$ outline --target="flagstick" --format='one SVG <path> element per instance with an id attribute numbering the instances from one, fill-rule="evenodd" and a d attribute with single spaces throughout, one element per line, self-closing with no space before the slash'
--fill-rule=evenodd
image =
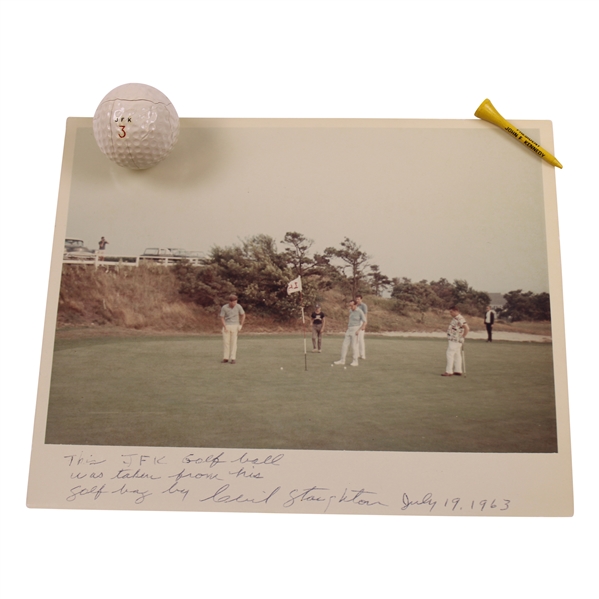
<path id="1" fill-rule="evenodd" d="M 303 304 L 303 298 L 301 290 L 300 292 L 300 299 L 302 315 L 303 328 L 304 344 L 305 371 L 307 371 L 308 370 L 307 365 L 307 352 L 306 339 L 305 316 Z"/>
<path id="2" fill-rule="evenodd" d="M 306 340 L 305 317 L 303 302 L 303 299 L 301 277 L 301 273 L 297 278 L 290 282 L 287 287 L 287 294 L 295 293 L 295 292 L 299 291 L 300 295 L 300 305 L 302 313 L 303 330 L 304 340 L 304 347 L 305 369 L 307 372 L 307 353 Z"/>

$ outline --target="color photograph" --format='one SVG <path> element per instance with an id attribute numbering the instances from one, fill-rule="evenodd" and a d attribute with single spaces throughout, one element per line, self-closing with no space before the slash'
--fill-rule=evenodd
<path id="1" fill-rule="evenodd" d="M 585 597 L 596 584 L 587 538 L 596 536 L 597 412 L 593 315 L 598 283 L 589 268 L 598 262 L 596 164 L 593 73 L 598 69 L 597 1 L 531 0 L 514 4 L 457 0 L 240 0 L 87 2 L 2 0 L 0 4 L 1 210 L 3 273 L 0 375 L 2 511 L 0 595 L 15 598 L 84 593 L 88 597 L 171 596 L 174 588 L 193 596 L 315 598 L 404 596 L 509 599 Z M 155 147 L 122 115 L 106 109 L 122 87 L 160 91 L 126 100 L 152 101 L 167 118 Z M 509 132 L 475 115 L 486 100 L 517 130 L 555 157 L 563 168 L 547 161 Z M 114 144 L 119 138 L 138 143 L 130 154 Z"/>
<path id="2" fill-rule="evenodd" d="M 502 132 L 477 121 L 412 121 L 373 119 L 182 119 L 179 142 L 164 162 L 146 171 L 125 170 L 106 159 L 95 142 L 90 119 L 69 119 L 67 137 L 73 144 L 64 154 L 69 175 L 63 248 L 54 246 L 60 274 L 45 443 L 67 445 L 249 448 L 254 449 L 413 452 L 555 453 L 558 449 L 546 215 L 541 162 L 525 148 L 509 142 Z M 540 138 L 539 123 L 520 125 L 533 138 Z"/>

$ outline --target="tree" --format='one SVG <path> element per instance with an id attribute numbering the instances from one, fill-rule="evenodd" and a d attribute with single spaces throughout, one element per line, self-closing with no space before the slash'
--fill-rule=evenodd
<path id="1" fill-rule="evenodd" d="M 225 303 L 226 299 L 230 294 L 235 292 L 235 287 L 227 280 L 221 277 L 217 267 L 213 265 L 201 266 L 195 266 L 185 261 L 180 261 L 174 267 L 174 271 L 179 281 L 179 293 L 189 298 L 195 303 L 204 307 L 219 306 Z"/>
<path id="2" fill-rule="evenodd" d="M 550 301 L 550 297 L 548 293 L 544 292 L 535 295 L 532 291 L 524 292 L 520 289 L 511 291 L 503 296 L 506 302 L 502 310 L 502 316 L 506 316 L 513 321 L 530 320 L 536 321 L 551 320 Z"/>
<path id="3" fill-rule="evenodd" d="M 442 278 L 437 281 L 431 281 L 430 285 L 432 289 L 439 298 L 438 307 L 446 309 L 453 305 L 457 305 L 464 314 L 476 315 L 483 312 L 490 301 L 489 295 L 485 292 L 475 290 L 470 286 L 466 280 L 455 280 L 452 284 L 446 278 Z"/>
<path id="4" fill-rule="evenodd" d="M 383 291 L 390 286 L 391 286 L 392 282 L 389 278 L 381 273 L 379 265 L 371 265 L 370 268 L 371 272 L 367 275 L 370 284 L 375 295 L 381 296 Z"/>
<path id="5" fill-rule="evenodd" d="M 438 281 L 433 281 L 429 283 L 425 280 L 413 284 L 410 279 L 404 277 L 403 279 L 393 279 L 393 285 L 392 297 L 397 299 L 396 309 L 402 312 L 410 305 L 421 312 L 423 322 L 425 312 L 431 308 L 446 309 L 453 305 L 458 306 L 463 313 L 473 315 L 480 314 L 491 301 L 487 293 L 475 290 L 464 280 L 455 280 L 453 284 L 443 278 Z"/>
<path id="6" fill-rule="evenodd" d="M 364 270 L 368 264 L 370 256 L 361 250 L 360 246 L 345 236 L 343 243 L 341 242 L 341 249 L 330 247 L 326 248 L 323 255 L 329 259 L 336 258 L 341 259 L 342 265 L 338 268 L 340 273 L 344 274 L 346 280 L 349 284 L 352 297 L 355 297 L 360 288 L 360 284 L 365 278 Z M 349 275 L 345 273 L 349 269 Z"/>
<path id="7" fill-rule="evenodd" d="M 230 293 L 235 292 L 245 309 L 281 320 L 288 320 L 298 315 L 298 308 L 296 296 L 287 294 L 287 284 L 297 276 L 289 262 L 289 254 L 285 252 L 277 252 L 277 242 L 269 235 L 260 234 L 242 240 L 241 244 L 227 247 L 214 246 L 206 257 L 202 266 L 194 267 L 190 265 L 176 267 L 176 272 L 180 282 L 180 292 L 202 306 L 223 305 Z M 314 303 L 316 297 L 314 285 L 307 284 L 304 288 L 303 297 L 306 302 Z"/>
<path id="8" fill-rule="evenodd" d="M 330 260 L 316 253 L 312 258 L 308 253 L 314 242 L 300 233 L 294 232 L 287 232 L 282 243 L 289 246 L 283 252 L 288 266 L 294 274 L 293 278 L 298 276 L 302 277 L 302 298 L 304 305 L 316 302 L 317 295 L 321 292 L 332 287 L 331 279 L 336 273 L 335 269 L 330 265 Z"/>
<path id="9" fill-rule="evenodd" d="M 287 232 L 282 243 L 291 246 L 284 249 L 284 254 L 288 262 L 294 269 L 298 276 L 303 276 L 308 268 L 314 265 L 314 260 L 308 256 L 308 252 L 313 244 L 313 240 L 307 238 L 302 234 L 295 232 Z"/>
<path id="10" fill-rule="evenodd" d="M 455 294 L 455 289 L 454 285 L 444 278 L 442 278 L 437 281 L 431 281 L 430 285 L 432 289 L 439 298 L 441 307 L 446 309 L 453 305 L 457 304 L 458 300 Z"/>
<path id="11" fill-rule="evenodd" d="M 285 256 L 277 251 L 277 244 L 273 238 L 263 234 L 244 239 L 241 249 L 245 267 L 244 271 L 234 283 L 239 288 L 240 302 L 242 298 L 250 308 L 264 314 L 284 319 L 291 318 L 297 309 L 295 297 L 286 295 L 287 283 L 294 278 L 294 274 L 289 267 Z"/>
<path id="12" fill-rule="evenodd" d="M 490 303 L 490 299 L 487 293 L 474 290 L 465 280 L 454 280 L 454 292 L 455 304 L 459 306 L 461 311 L 466 314 L 476 315 L 484 312 L 486 307 Z"/>
<path id="13" fill-rule="evenodd" d="M 315 253 L 313 257 L 313 265 L 309 272 L 315 276 L 316 284 L 319 290 L 331 289 L 336 284 L 344 285 L 345 278 L 341 272 L 331 263 L 331 257 L 323 254 Z"/>
<path id="14" fill-rule="evenodd" d="M 546 292 L 544 292 L 535 295 L 534 300 L 535 307 L 534 320 L 545 321 L 550 321 L 551 319 L 550 294 Z"/>
<path id="15" fill-rule="evenodd" d="M 414 284 L 409 278 L 403 277 L 394 279 L 394 285 L 391 297 L 396 299 L 395 310 L 403 314 L 410 309 L 417 310 L 420 314 L 420 322 L 424 323 L 426 313 L 432 308 L 439 304 L 439 298 L 425 279 Z"/>

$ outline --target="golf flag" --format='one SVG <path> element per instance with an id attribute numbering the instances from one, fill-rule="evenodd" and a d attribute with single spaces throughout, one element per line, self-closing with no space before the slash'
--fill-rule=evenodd
<path id="1" fill-rule="evenodd" d="M 301 276 L 300 276 L 290 282 L 289 283 L 287 287 L 287 293 L 288 295 L 296 292 L 301 292 L 302 290 Z"/>

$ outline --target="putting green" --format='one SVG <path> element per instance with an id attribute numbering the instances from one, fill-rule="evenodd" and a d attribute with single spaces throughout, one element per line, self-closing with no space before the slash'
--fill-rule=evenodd
<path id="1" fill-rule="evenodd" d="M 367 359 L 355 367 L 331 366 L 339 358 L 342 336 L 325 336 L 323 353 L 307 353 L 308 371 L 304 367 L 303 338 L 295 336 L 241 334 L 236 365 L 222 364 L 222 342 L 220 336 L 197 336 L 137 338 L 107 338 L 57 342 L 55 347 L 46 436 L 47 444 L 294 449 L 447 452 L 556 452 L 557 441 L 551 344 L 471 341 L 466 345 L 468 377 L 441 377 L 445 364 L 445 340 L 367 336 Z"/>

